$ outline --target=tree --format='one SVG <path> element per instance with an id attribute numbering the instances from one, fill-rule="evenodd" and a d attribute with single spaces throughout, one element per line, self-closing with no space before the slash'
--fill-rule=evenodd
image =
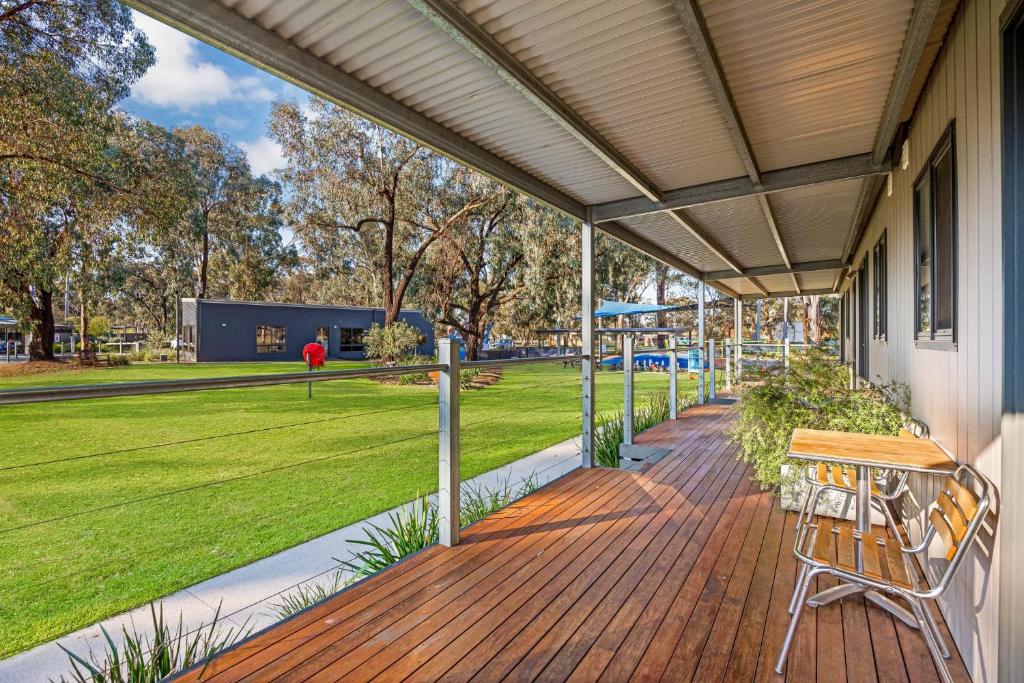
<path id="1" fill-rule="evenodd" d="M 532 237 L 527 223 L 534 212 L 528 211 L 524 197 L 489 180 L 480 179 L 491 188 L 485 193 L 492 197 L 487 203 L 467 216 L 466 220 L 448 231 L 433 254 L 438 280 L 434 289 L 440 322 L 457 330 L 465 341 L 467 359 L 476 360 L 488 324 L 500 309 L 518 297 L 521 286 L 518 270 L 525 258 L 524 244 Z"/>
<path id="2" fill-rule="evenodd" d="M 33 331 L 29 354 L 31 359 L 53 359 L 53 284 L 70 267 L 78 243 L 81 216 L 104 214 L 106 202 L 130 191 L 123 181 L 120 155 L 111 152 L 111 142 L 120 125 L 110 108 L 153 63 L 153 52 L 142 34 L 133 27 L 129 10 L 113 0 L 39 0 L 0 4 L 0 194 L 2 242 L 0 257 L 0 302 L 9 306 Z"/>
<path id="3" fill-rule="evenodd" d="M 455 164 L 405 138 L 317 98 L 311 98 L 309 116 L 293 101 L 275 104 L 268 128 L 284 151 L 286 166 L 281 176 L 291 189 L 286 204 L 286 215 L 306 253 L 315 278 L 326 280 L 344 276 L 353 286 L 343 303 L 375 301 L 385 309 L 385 327 L 394 324 L 420 265 L 431 246 L 486 202 L 488 188 L 475 173 Z"/>

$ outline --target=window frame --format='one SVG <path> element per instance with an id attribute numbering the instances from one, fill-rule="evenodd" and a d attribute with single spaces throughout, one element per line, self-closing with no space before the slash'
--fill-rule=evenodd
<path id="1" fill-rule="evenodd" d="M 887 230 L 883 230 L 872 250 L 872 318 L 873 339 L 877 342 L 887 342 L 888 314 L 887 298 L 888 291 Z"/>
<path id="2" fill-rule="evenodd" d="M 339 327 L 339 341 L 337 351 L 339 353 L 365 353 L 365 345 L 364 336 L 368 330 L 361 327 Z M 351 340 L 351 333 L 359 333 L 355 336 L 359 341 L 354 343 Z"/>
<path id="3" fill-rule="evenodd" d="M 914 248 L 913 260 L 914 274 L 914 338 L 916 347 L 955 351 L 957 347 L 958 305 L 958 183 L 955 124 L 952 120 L 940 137 L 912 185 Z M 938 330 L 936 324 L 938 305 L 937 286 L 939 279 L 938 237 L 936 213 L 936 170 L 939 163 L 948 152 L 950 163 L 951 183 L 950 220 L 951 224 L 950 247 L 950 286 L 948 294 L 950 298 L 950 328 Z M 928 305 L 930 320 L 930 330 L 921 330 L 921 275 L 920 255 L 922 226 L 918 198 L 919 187 L 926 179 L 928 183 L 929 235 L 931 250 L 931 264 L 929 268 L 930 300 Z"/>
<path id="4" fill-rule="evenodd" d="M 287 353 L 287 326 L 262 323 L 256 325 L 255 336 L 256 354 Z M 280 334 L 279 338 L 275 335 L 272 342 L 261 342 L 261 329 L 280 330 Z"/>

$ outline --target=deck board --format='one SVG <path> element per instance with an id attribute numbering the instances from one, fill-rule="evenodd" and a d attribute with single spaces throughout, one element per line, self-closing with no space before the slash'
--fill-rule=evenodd
<path id="1" fill-rule="evenodd" d="M 785 676 L 772 671 L 788 621 L 787 606 L 797 568 L 792 553 L 794 514 L 779 510 L 774 493 L 760 491 L 725 432 L 735 419 L 733 407 L 709 404 L 642 434 L 637 442 L 672 449 L 667 457 L 637 473 L 605 469 L 577 470 L 466 530 L 457 548 L 432 547 L 247 640 L 180 679 L 222 681 L 379 680 L 712 681 L 788 680 L 793 681 L 938 681 L 920 635 L 858 597 L 805 613 Z M 956 654 L 951 667 L 958 680 L 969 680 Z M 834 585 L 834 578 L 820 577 L 819 588 Z"/>

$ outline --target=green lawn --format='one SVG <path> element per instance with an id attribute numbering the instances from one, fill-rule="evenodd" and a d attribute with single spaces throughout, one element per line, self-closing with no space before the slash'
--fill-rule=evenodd
<path id="1" fill-rule="evenodd" d="M 436 388 L 386 385 L 358 379 L 315 384 L 313 401 L 307 400 L 305 384 L 2 407 L 0 409 L 0 658 L 367 517 L 437 488 Z M 462 476 L 470 478 L 579 433 L 579 369 L 536 364 L 507 371 L 496 386 L 462 393 Z M 0 388 L 283 372 L 303 369 L 299 363 L 147 365 L 65 372 L 1 380 Z M 621 373 L 598 373 L 598 413 L 611 413 L 621 405 Z M 637 397 L 667 388 L 666 374 L 638 373 Z M 680 393 L 694 390 L 684 373 Z M 333 362 L 332 368 L 356 366 Z"/>

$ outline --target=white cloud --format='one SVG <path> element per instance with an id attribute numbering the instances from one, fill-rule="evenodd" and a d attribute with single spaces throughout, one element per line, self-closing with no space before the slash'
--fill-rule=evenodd
<path id="1" fill-rule="evenodd" d="M 135 84 L 132 93 L 138 99 L 152 105 L 188 109 L 198 106 L 216 104 L 227 100 L 272 101 L 276 94 L 255 77 L 232 78 L 223 68 L 200 58 L 197 40 L 145 15 L 133 13 L 135 23 L 146 35 L 156 52 L 156 64 Z"/>
<path id="2" fill-rule="evenodd" d="M 265 136 L 252 142 L 242 142 L 238 144 L 247 155 L 253 172 L 258 175 L 266 174 L 284 166 L 283 150 L 279 144 L 269 137 Z"/>

